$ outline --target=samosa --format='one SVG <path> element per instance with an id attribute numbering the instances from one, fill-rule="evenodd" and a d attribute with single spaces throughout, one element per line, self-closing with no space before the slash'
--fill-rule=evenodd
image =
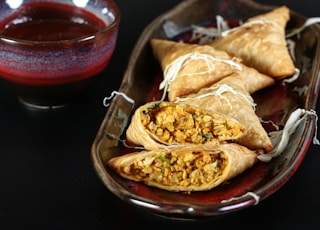
<path id="1" fill-rule="evenodd" d="M 250 18 L 241 25 L 228 31 L 222 36 L 206 44 L 220 50 L 223 50 L 231 54 L 239 56 L 245 65 L 252 67 L 260 72 L 277 79 L 282 79 L 291 76 L 295 73 L 295 68 L 293 60 L 287 47 L 285 32 L 286 25 L 290 18 L 290 12 L 289 8 L 285 6 L 281 6 L 271 11 Z"/>

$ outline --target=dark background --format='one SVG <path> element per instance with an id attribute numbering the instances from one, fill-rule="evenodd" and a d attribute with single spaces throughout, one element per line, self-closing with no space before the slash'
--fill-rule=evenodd
<path id="1" fill-rule="evenodd" d="M 61 110 L 49 111 L 32 111 L 22 106 L 7 86 L 0 79 L 0 229 L 111 229 L 138 228 L 149 229 L 153 228 L 192 229 L 230 229 L 234 228 L 265 229 L 320 229 L 320 156 L 319 147 L 311 144 L 304 160 L 295 175 L 278 191 L 258 205 L 226 216 L 207 220 L 192 222 L 177 222 L 156 217 L 132 207 L 122 202 L 105 187 L 95 173 L 90 157 L 91 146 L 107 110 L 102 103 L 103 98 L 110 95 L 111 91 L 118 89 L 127 64 L 129 56 L 142 30 L 156 17 L 180 2 L 179 0 L 116 0 L 122 12 L 121 23 L 116 51 L 104 77 L 99 79 L 78 102 Z M 286 4 L 290 8 L 308 17 L 320 15 L 320 8 L 317 1 L 309 0 L 288 0 L 284 1 L 266 0 L 258 2 L 274 5 Z"/>

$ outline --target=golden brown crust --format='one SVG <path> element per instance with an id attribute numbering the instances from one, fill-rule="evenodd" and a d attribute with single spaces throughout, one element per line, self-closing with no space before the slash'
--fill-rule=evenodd
<path id="1" fill-rule="evenodd" d="M 237 28 L 231 31 L 224 36 L 214 40 L 206 44 L 218 49 L 223 50 L 240 57 L 245 65 L 255 68 L 260 72 L 268 75 L 277 79 L 285 78 L 294 74 L 295 72 L 295 67 L 287 47 L 285 36 L 285 28 L 290 16 L 290 11 L 286 6 L 282 6 L 264 14 L 258 15 L 249 19 L 243 24 Z"/>
<path id="2" fill-rule="evenodd" d="M 248 93 L 252 94 L 262 89 L 266 88 L 275 84 L 275 79 L 267 75 L 263 74 L 259 72 L 255 69 L 244 65 L 243 63 L 242 66 L 242 71 L 238 71 L 231 75 L 238 75 L 243 79 L 245 86 L 245 87 L 248 92 Z"/>

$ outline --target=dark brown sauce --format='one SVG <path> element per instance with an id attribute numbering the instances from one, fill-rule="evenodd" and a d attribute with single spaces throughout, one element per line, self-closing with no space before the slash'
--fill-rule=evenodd
<path id="1" fill-rule="evenodd" d="M 53 41 L 74 39 L 92 35 L 107 26 L 101 19 L 97 18 L 94 14 L 83 9 L 80 9 L 70 5 L 44 2 L 37 3 L 31 3 L 19 8 L 9 17 L 0 24 L 0 35 L 2 36 L 26 40 L 39 41 Z"/>

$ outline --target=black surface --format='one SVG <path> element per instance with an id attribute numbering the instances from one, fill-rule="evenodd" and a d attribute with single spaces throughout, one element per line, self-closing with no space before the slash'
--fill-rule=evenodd
<path id="1" fill-rule="evenodd" d="M 155 17 L 169 9 L 181 1 L 175 0 L 116 0 L 122 12 L 122 17 L 117 48 L 114 56 L 109 66 L 102 77 L 91 87 L 81 100 L 63 109 L 52 111 L 34 111 L 27 109 L 20 104 L 11 90 L 7 88 L 4 82 L 0 80 L 0 217 L 0 229 L 111 229 L 138 228 L 149 229 L 153 228 L 188 229 L 262 229 L 320 229 L 320 147 L 311 144 L 304 160 L 295 175 L 277 192 L 256 206 L 226 216 L 194 222 L 183 222 L 167 220 L 157 217 L 136 209 L 122 202 L 110 192 L 104 186 L 95 173 L 90 157 L 91 146 L 107 110 L 102 103 L 103 98 L 110 95 L 111 91 L 117 90 L 126 67 L 128 59 L 133 47 L 142 31 Z M 320 15 L 316 0 L 291 1 L 262 0 L 258 2 L 276 5 L 285 4 L 292 9 L 308 17 Z M 320 112 L 318 103 L 317 111 Z"/>

